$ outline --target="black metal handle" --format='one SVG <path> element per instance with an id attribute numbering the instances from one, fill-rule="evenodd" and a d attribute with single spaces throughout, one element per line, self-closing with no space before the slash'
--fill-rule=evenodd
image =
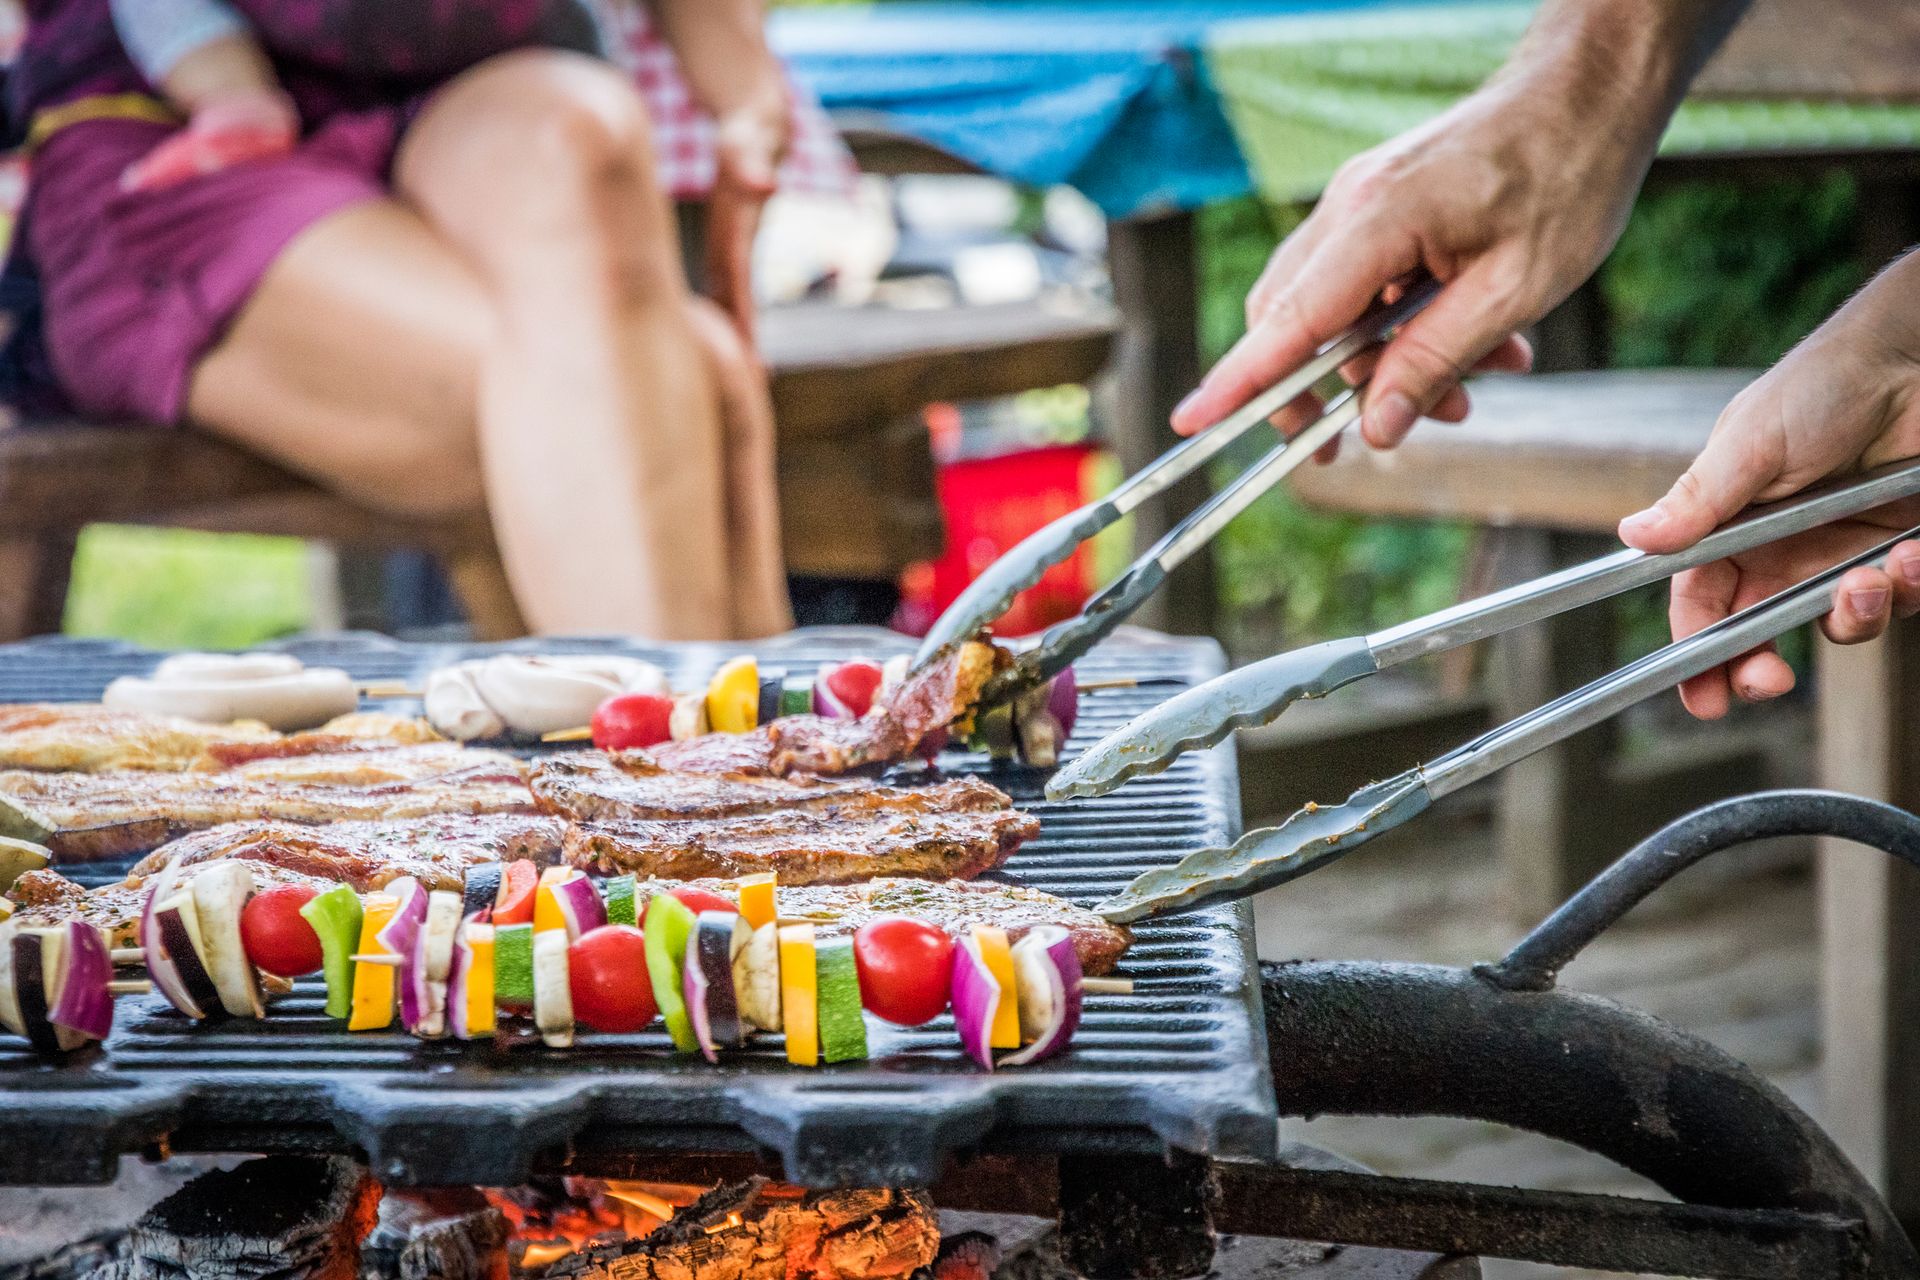
<path id="1" fill-rule="evenodd" d="M 1920 818 L 1892 805 L 1842 793 L 1812 789 L 1766 791 L 1705 806 L 1663 827 L 1617 860 L 1526 936 L 1499 963 L 1476 966 L 1475 974 L 1505 990 L 1551 990 L 1559 973 L 1588 943 L 1675 875 L 1716 852 L 1761 839 L 1798 835 L 1833 836 L 1875 847 L 1920 867 Z"/>

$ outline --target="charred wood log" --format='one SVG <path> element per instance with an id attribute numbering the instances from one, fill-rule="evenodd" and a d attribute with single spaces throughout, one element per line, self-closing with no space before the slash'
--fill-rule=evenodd
<path id="1" fill-rule="evenodd" d="M 711 1190 L 644 1239 L 591 1247 L 556 1262 L 544 1272 L 542 1280 L 882 1280 L 909 1276 L 934 1262 L 939 1246 L 938 1218 L 929 1200 L 919 1192 L 890 1190 L 828 1191 L 787 1198 L 771 1194 L 764 1178 Z"/>
<path id="2" fill-rule="evenodd" d="M 93 1272 L 89 1280 L 358 1280 L 361 1244 L 374 1225 L 381 1189 L 360 1164 L 341 1158 L 273 1156 L 249 1161 L 231 1170 L 215 1170 L 197 1178 L 150 1209 L 129 1231 L 123 1259 Z"/>

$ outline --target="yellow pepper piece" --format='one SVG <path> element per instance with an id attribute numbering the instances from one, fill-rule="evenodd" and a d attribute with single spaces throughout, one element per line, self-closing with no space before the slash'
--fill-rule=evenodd
<path id="1" fill-rule="evenodd" d="M 756 659 L 751 656 L 742 656 L 724 663 L 713 676 L 708 687 L 706 704 L 710 728 L 716 732 L 744 733 L 757 727 L 759 699 L 759 676 Z"/>
<path id="2" fill-rule="evenodd" d="M 397 967 L 382 964 L 355 963 L 353 977 L 349 1031 L 381 1029 L 390 1026 L 394 1017 Z M 395 916 L 399 903 L 396 895 L 374 894 L 364 898 L 362 926 L 357 951 L 364 955 L 386 955 L 393 954 L 379 941 L 378 934 Z"/>
<path id="3" fill-rule="evenodd" d="M 552 888 L 562 881 L 571 877 L 574 868 L 557 866 L 546 868 L 542 873 L 536 889 L 533 923 L 534 934 L 556 929 L 566 929 L 566 919 L 560 910 Z"/>
<path id="4" fill-rule="evenodd" d="M 466 982 L 467 1004 L 466 1018 L 469 1035 L 473 1037 L 490 1034 L 496 1029 L 494 937 L 491 927 L 478 934 L 468 936 L 471 954 Z"/>
<path id="5" fill-rule="evenodd" d="M 1016 1049 L 1021 1047 L 1016 980 L 1010 945 L 1005 931 L 997 927 L 976 925 L 972 931 L 986 966 L 1000 987 L 1000 998 L 996 1006 L 989 1035 L 989 1047 Z"/>
<path id="6" fill-rule="evenodd" d="M 819 1065 L 817 957 L 812 924 L 798 924 L 779 928 L 783 1019 L 787 1057 L 790 1063 L 809 1067 Z"/>
<path id="7" fill-rule="evenodd" d="M 750 927 L 757 929 L 777 920 L 776 877 L 774 873 L 764 873 L 739 879 L 738 901 L 739 911 Z"/>

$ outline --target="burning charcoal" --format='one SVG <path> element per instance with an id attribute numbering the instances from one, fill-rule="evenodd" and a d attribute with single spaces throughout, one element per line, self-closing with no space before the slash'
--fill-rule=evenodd
<path id="1" fill-rule="evenodd" d="M 507 1218 L 476 1189 L 448 1189 L 425 1191 L 390 1190 L 381 1202 L 378 1221 L 361 1252 L 361 1280 L 507 1280 Z"/>
<path id="2" fill-rule="evenodd" d="M 969 1232 L 961 1235 L 944 1238 L 930 1272 L 931 1280 L 993 1280 L 1001 1263 L 1002 1253 L 998 1242 L 990 1235 L 980 1232 Z"/>
<path id="3" fill-rule="evenodd" d="M 121 1260 L 126 1252 L 128 1233 L 124 1230 L 116 1230 L 68 1245 L 35 1260 L 0 1267 L 0 1280 L 78 1280 Z"/>
<path id="4" fill-rule="evenodd" d="M 373 1228 L 381 1190 L 361 1165 L 344 1158 L 276 1156 L 247 1161 L 233 1169 L 207 1172 L 156 1205 L 136 1222 L 129 1236 L 127 1261 L 96 1271 L 95 1280 L 337 1280 L 357 1280 L 361 1243 Z"/>
<path id="5" fill-rule="evenodd" d="M 729 1280 L 883 1280 L 909 1276 L 933 1263 L 939 1244 L 937 1216 L 924 1194 L 912 1191 L 862 1190 L 793 1194 L 757 1178 L 711 1190 L 643 1239 L 585 1249 L 558 1260 L 542 1273 L 542 1280 L 696 1280 L 703 1276 L 725 1276 Z"/>

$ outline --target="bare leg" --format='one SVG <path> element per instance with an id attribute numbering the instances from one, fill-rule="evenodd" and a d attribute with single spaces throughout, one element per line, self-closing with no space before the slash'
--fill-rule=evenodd
<path id="1" fill-rule="evenodd" d="M 470 268 L 410 210 L 390 201 L 349 208 L 306 229 L 278 258 L 221 342 L 198 364 L 190 387 L 189 414 L 197 423 L 376 508 L 423 517 L 479 516 L 485 510 L 474 418 L 475 369 L 492 324 L 490 302 Z"/>
<path id="2" fill-rule="evenodd" d="M 474 264 L 500 316 L 481 366 L 479 409 L 483 464 L 500 544 L 528 615 L 542 629 L 605 629 L 668 637 L 730 637 L 767 622 L 765 606 L 740 607 L 743 586 L 757 597 L 764 572 L 737 552 L 718 379 L 708 351 L 695 332 L 669 204 L 657 186 L 648 123 L 636 91 L 618 72 L 587 59 L 541 51 L 495 59 L 447 85 L 410 130 L 396 165 L 396 190 Z"/>
<path id="3" fill-rule="evenodd" d="M 738 330 L 725 311 L 703 297 L 690 299 L 694 329 L 706 348 L 720 398 L 726 454 L 736 626 L 742 636 L 765 636 L 792 627 L 792 616 L 784 568 L 776 478 L 775 423 L 765 370 L 742 343 Z"/>

